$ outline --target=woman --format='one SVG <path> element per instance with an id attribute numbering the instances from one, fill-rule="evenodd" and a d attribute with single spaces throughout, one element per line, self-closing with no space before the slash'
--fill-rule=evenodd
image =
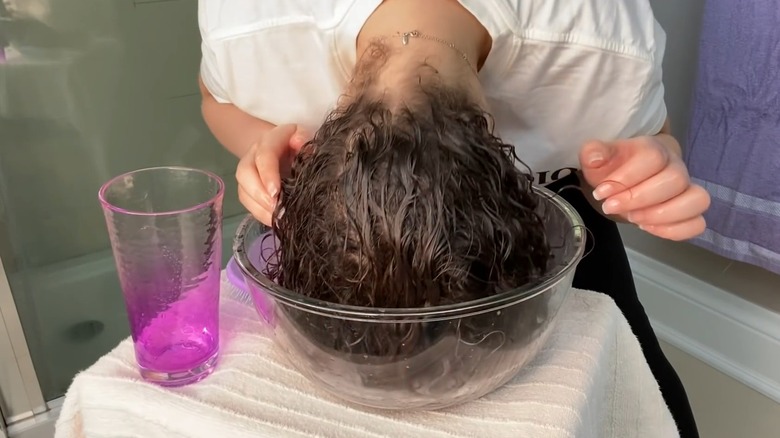
<path id="1" fill-rule="evenodd" d="M 535 171 L 535 183 L 554 189 L 580 183 L 586 196 L 572 189 L 560 192 L 580 212 L 594 238 L 592 253 L 579 265 L 574 286 L 611 295 L 628 319 L 684 438 L 698 436 L 685 391 L 660 348 L 634 288 L 630 269 L 614 220 L 628 221 L 657 236 L 680 241 L 702 233 L 709 197 L 701 187 L 691 184 L 667 119 L 660 71 L 666 39 L 646 0 L 357 0 L 301 1 L 200 0 L 199 19 L 203 40 L 201 74 L 204 119 L 218 140 L 240 159 L 237 171 L 240 201 L 255 217 L 270 225 L 281 180 L 297 150 L 307 141 L 332 109 L 367 94 L 401 105 L 427 97 L 411 84 L 432 80 L 463 90 L 476 105 L 493 115 L 496 133 Z"/>

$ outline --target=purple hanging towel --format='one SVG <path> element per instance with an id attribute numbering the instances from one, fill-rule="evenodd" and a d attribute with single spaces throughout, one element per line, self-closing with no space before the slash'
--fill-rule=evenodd
<path id="1" fill-rule="evenodd" d="M 693 181 L 704 186 L 712 196 L 712 206 L 705 215 L 708 225 L 706 232 L 691 242 L 728 258 L 753 264 L 780 274 L 780 0 L 707 0 L 703 20 L 697 81 L 685 157 Z"/>

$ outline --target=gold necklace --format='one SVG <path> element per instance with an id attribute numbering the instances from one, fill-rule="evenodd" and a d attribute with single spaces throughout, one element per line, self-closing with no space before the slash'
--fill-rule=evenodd
<path id="1" fill-rule="evenodd" d="M 446 46 L 458 53 L 459 55 L 475 73 L 479 73 L 475 67 L 470 61 L 466 53 L 450 42 L 440 38 L 422 33 L 416 30 L 412 30 L 412 31 L 396 33 L 396 37 L 400 37 L 404 46 L 408 45 L 410 38 L 418 38 L 433 41 Z"/>

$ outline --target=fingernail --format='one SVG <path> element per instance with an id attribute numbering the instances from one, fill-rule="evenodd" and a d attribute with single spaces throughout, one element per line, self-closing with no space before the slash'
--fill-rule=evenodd
<path id="1" fill-rule="evenodd" d="M 268 190 L 269 194 L 272 199 L 276 198 L 276 197 L 278 193 L 278 189 L 274 184 L 273 186 L 272 184 L 268 186 Z"/>
<path id="2" fill-rule="evenodd" d="M 614 189 L 612 185 L 608 183 L 606 183 L 598 186 L 593 192 L 593 196 L 595 200 L 599 201 L 605 199 L 613 193 Z"/>
<path id="3" fill-rule="evenodd" d="M 302 145 L 306 143 L 307 142 L 309 137 L 308 133 L 299 133 L 294 135 L 292 141 L 298 145 Z"/>
<path id="4" fill-rule="evenodd" d="M 591 154 L 590 155 L 589 161 L 588 165 L 592 167 L 597 167 L 603 164 L 605 159 L 603 154 L 599 152 L 595 152 Z"/>
<path id="5" fill-rule="evenodd" d="M 606 202 L 602 205 L 602 209 L 605 215 L 606 214 L 611 214 L 615 213 L 618 209 L 621 203 L 617 200 L 613 199 Z"/>
<path id="6" fill-rule="evenodd" d="M 653 228 L 653 226 L 649 225 L 638 225 L 638 228 L 646 232 L 651 232 Z"/>

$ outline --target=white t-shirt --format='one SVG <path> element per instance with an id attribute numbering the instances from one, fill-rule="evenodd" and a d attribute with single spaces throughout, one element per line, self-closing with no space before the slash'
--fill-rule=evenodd
<path id="1" fill-rule="evenodd" d="M 667 117 L 661 66 L 667 37 L 654 17 L 648 0 L 460 0 L 461 4 L 479 20 L 493 38 L 492 48 L 479 75 L 496 123 L 496 133 L 506 142 L 516 146 L 519 157 L 536 172 L 536 182 L 543 185 L 566 175 L 579 166 L 578 153 L 583 142 L 593 139 L 610 140 L 658 133 Z M 297 123 L 315 130 L 334 106 L 348 82 L 357 57 L 355 40 L 362 26 L 382 0 L 198 0 L 203 57 L 200 70 L 205 85 L 219 102 L 230 102 L 249 114 L 274 124 Z"/>

